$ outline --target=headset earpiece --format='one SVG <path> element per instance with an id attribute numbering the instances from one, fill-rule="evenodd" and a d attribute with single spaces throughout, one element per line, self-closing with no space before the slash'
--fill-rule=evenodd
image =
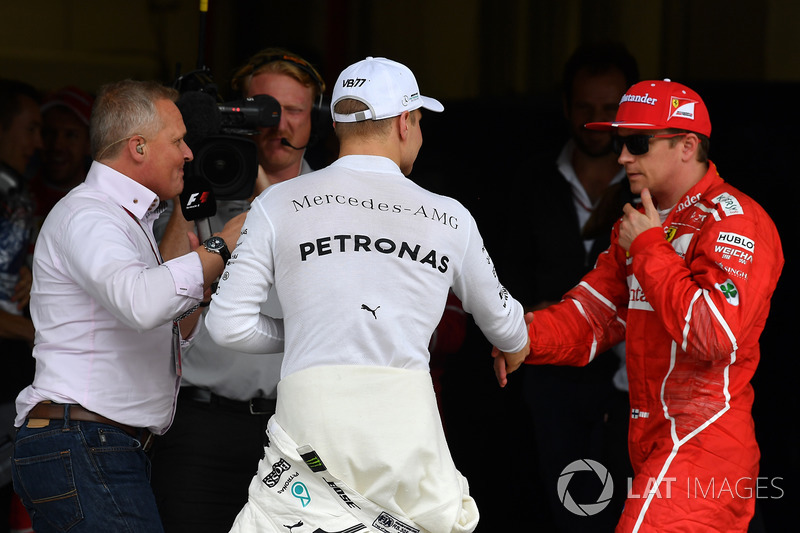
<path id="1" fill-rule="evenodd" d="M 321 137 L 324 137 L 323 131 L 326 129 L 332 130 L 332 124 L 330 112 L 330 105 L 325 102 L 323 94 L 320 94 L 312 109 L 311 116 L 311 131 L 309 141 L 309 145 L 313 145 L 317 143 Z"/>

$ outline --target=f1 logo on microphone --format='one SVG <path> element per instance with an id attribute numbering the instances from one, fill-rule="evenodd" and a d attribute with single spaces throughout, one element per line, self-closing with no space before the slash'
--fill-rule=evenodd
<path id="1" fill-rule="evenodd" d="M 192 193 L 189 198 L 185 205 L 187 209 L 189 209 L 203 205 L 208 200 L 209 192 L 205 191 L 201 193 Z"/>

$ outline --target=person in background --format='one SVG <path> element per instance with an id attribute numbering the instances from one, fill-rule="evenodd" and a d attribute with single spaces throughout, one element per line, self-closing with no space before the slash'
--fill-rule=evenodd
<path id="1" fill-rule="evenodd" d="M 515 219 L 512 227 L 527 228 L 522 239 L 517 232 L 503 231 L 498 260 L 500 273 L 510 291 L 518 297 L 527 310 L 542 309 L 556 302 L 593 267 L 599 254 L 609 247 L 611 228 L 622 214 L 623 205 L 634 200 L 623 167 L 617 160 L 610 132 L 585 129 L 586 122 L 613 120 L 625 90 L 639 80 L 636 60 L 620 42 L 590 42 L 577 47 L 564 66 L 562 85 L 562 106 L 569 137 L 555 153 L 548 151 L 525 161 L 517 173 L 526 178 L 513 183 L 514 194 L 509 194 L 507 202 L 517 202 L 506 213 Z M 539 477 L 533 481 L 539 484 L 556 532 L 596 532 L 613 531 L 626 496 L 626 479 L 632 475 L 626 448 L 628 408 L 623 343 L 600 355 L 584 367 L 545 365 L 523 365 L 523 394 L 531 416 Z M 573 462 L 584 459 L 597 461 L 607 467 L 614 481 L 614 497 L 606 508 L 592 516 L 576 515 L 564 506 L 557 489 L 562 471 Z M 569 486 L 571 496 L 578 502 L 596 502 L 598 483 L 593 473 L 574 475 Z M 615 385 L 615 376 L 621 377 L 622 390 Z"/>
<path id="2" fill-rule="evenodd" d="M 700 95 L 687 86 L 668 80 L 648 80 L 632 85 L 623 96 L 614 120 L 587 123 L 589 129 L 614 132 L 613 141 L 633 192 L 641 196 L 641 207 L 625 204 L 622 217 L 613 227 L 610 247 L 599 256 L 595 267 L 558 303 L 534 312 L 529 328 L 532 349 L 527 364 L 586 365 L 605 350 L 625 339 L 630 401 L 629 451 L 634 473 L 617 532 L 715 531 L 746 532 L 756 505 L 760 455 L 751 414 L 754 396 L 751 382 L 760 358 L 759 338 L 765 326 L 771 299 L 784 264 L 780 238 L 770 216 L 750 197 L 725 182 L 708 156 L 712 128 L 708 110 Z M 506 380 L 502 358 L 497 356 L 495 368 L 499 382 Z"/>
<path id="3" fill-rule="evenodd" d="M 441 113 L 443 104 L 422 94 L 410 68 L 385 58 L 369 57 L 344 69 L 333 88 L 332 116 L 340 147 L 339 159 L 324 169 L 271 187 L 252 203 L 238 251 L 223 275 L 206 319 L 210 335 L 220 344 L 251 353 L 267 353 L 273 342 L 274 321 L 260 312 L 274 284 L 284 312 L 285 345 L 276 412 L 268 424 L 269 443 L 250 486 L 248 503 L 237 517 L 233 531 L 279 531 L 305 524 L 328 531 L 379 529 L 398 531 L 471 532 L 478 523 L 478 511 L 465 479 L 454 466 L 444 436 L 429 368 L 429 342 L 445 308 L 450 288 L 491 339 L 503 348 L 510 368 L 516 368 L 528 352 L 522 308 L 500 285 L 471 214 L 458 201 L 428 192 L 408 179 L 422 144 L 422 109 Z"/>
<path id="4" fill-rule="evenodd" d="M 39 92 L 30 85 L 16 80 L 0 80 L 0 312 L 2 337 L 8 348 L 12 344 L 22 346 L 24 351 L 30 349 L 30 344 L 33 340 L 33 328 L 29 318 L 23 315 L 28 303 L 31 280 L 28 258 L 28 248 L 32 233 L 32 204 L 27 186 L 26 175 L 29 163 L 41 145 L 41 115 L 39 109 Z M 13 350 L 4 351 L 7 355 Z"/>
<path id="5" fill-rule="evenodd" d="M 91 162 L 89 126 L 94 97 L 76 86 L 66 86 L 46 96 L 41 107 L 42 119 L 42 146 L 39 171 L 32 178 L 29 186 L 34 204 L 34 226 L 37 234 L 45 218 L 57 201 L 85 179 Z"/>
<path id="6" fill-rule="evenodd" d="M 93 97 L 79 88 L 70 86 L 59 90 L 45 97 L 41 109 L 41 125 L 42 148 L 38 153 L 38 159 L 34 165 L 38 170 L 29 181 L 27 186 L 32 204 L 33 225 L 28 254 L 32 257 L 36 237 L 46 216 L 58 200 L 84 179 L 91 163 L 89 135 L 89 123 Z M 18 496 L 14 495 L 12 505 L 12 530 L 23 531 L 30 525 L 30 520 Z M 32 380 L 34 371 L 34 361 L 30 356 L 31 346 L 27 346 L 23 363 L 27 368 L 27 372 L 17 372 L 13 374 L 20 380 L 17 386 L 8 388 L 14 395 Z"/>
<path id="7" fill-rule="evenodd" d="M 234 249 L 244 217 L 233 220 L 217 235 L 184 256 L 163 262 L 151 228 L 161 209 L 161 198 L 172 198 L 183 189 L 183 166 L 193 155 L 184 142 L 185 126 L 175 102 L 178 92 L 154 82 L 126 80 L 102 86 L 91 119 L 91 144 L 94 161 L 84 182 L 59 201 L 45 220 L 34 251 L 31 313 L 36 332 L 33 355 L 37 363 L 33 382 L 19 393 L 16 400 L 18 430 L 11 464 L 14 488 L 30 514 L 35 532 L 163 531 L 149 480 L 149 461 L 146 455 L 153 434 L 163 434 L 171 425 L 179 385 L 181 337 L 177 322 L 202 301 L 213 280 L 221 274 L 230 247 Z"/>
<path id="8" fill-rule="evenodd" d="M 11 454 L 14 432 L 14 397 L 33 377 L 34 366 L 30 355 L 35 334 L 28 307 L 32 280 L 28 253 L 33 231 L 33 206 L 27 186 L 27 176 L 32 159 L 41 145 L 41 116 L 39 108 L 40 95 L 38 90 L 29 84 L 18 80 L 0 79 L 0 348 L 2 368 L 0 383 L 0 458 L 7 465 Z M 2 467 L 0 478 L 0 527 L 9 524 L 10 505 L 13 495 L 10 470 Z"/>
<path id="9" fill-rule="evenodd" d="M 194 342 L 184 351 L 182 381 L 176 414 L 170 431 L 156 440 L 152 452 L 152 484 L 165 530 L 171 532 L 211 533 L 229 530 L 237 514 L 247 501 L 247 486 L 263 454 L 267 421 L 274 413 L 282 356 L 280 351 L 259 357 L 220 346 L 211 339 L 201 318 L 198 324 Z M 288 180 L 313 170 L 304 158 L 305 149 L 293 148 L 307 146 L 322 132 L 314 131 L 317 107 L 325 90 L 325 83 L 316 69 L 299 55 L 284 49 L 267 48 L 254 55 L 235 74 L 232 85 L 246 97 L 265 94 L 273 97 L 282 105 L 279 125 L 263 129 L 256 138 L 259 172 L 251 198 L 236 200 L 218 200 L 216 214 L 207 221 L 212 231 L 220 229 L 231 218 L 248 210 L 252 199 L 272 184 Z M 187 232 L 195 231 L 195 223 L 185 219 L 181 209 L 171 209 L 169 225 L 155 228 L 164 257 L 172 257 L 189 251 Z M 278 299 L 272 296 L 261 311 L 279 319 L 283 315 Z"/>

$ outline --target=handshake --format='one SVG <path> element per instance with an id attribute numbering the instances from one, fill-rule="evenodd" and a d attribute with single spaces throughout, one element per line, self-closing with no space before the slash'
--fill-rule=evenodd
<path id="1" fill-rule="evenodd" d="M 525 360 L 529 354 L 530 350 L 530 340 L 529 338 L 523 348 L 516 352 L 508 353 L 500 351 L 497 347 L 493 347 L 491 355 L 494 359 L 494 369 L 496 377 L 500 386 L 504 388 L 507 383 L 507 375 L 517 370 Z M 529 312 L 524 315 L 526 327 L 533 321 L 533 312 Z"/>

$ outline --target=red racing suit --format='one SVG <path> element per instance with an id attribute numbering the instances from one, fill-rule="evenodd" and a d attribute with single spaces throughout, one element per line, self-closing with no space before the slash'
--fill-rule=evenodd
<path id="1" fill-rule="evenodd" d="M 754 511 L 760 455 L 751 414 L 753 399 L 752 378 L 760 357 L 758 339 L 765 325 L 771 298 L 784 263 L 779 236 L 771 219 L 756 202 L 722 180 L 712 162 L 707 173 L 668 215 L 661 228 L 646 230 L 635 239 L 628 255 L 619 243 L 619 220 L 612 230 L 610 247 L 598 258 L 595 268 L 567 293 L 561 303 L 535 313 L 529 328 L 532 349 L 526 364 L 585 365 L 598 353 L 625 339 L 630 396 L 629 454 L 635 474 L 617 531 L 746 531 Z"/>

